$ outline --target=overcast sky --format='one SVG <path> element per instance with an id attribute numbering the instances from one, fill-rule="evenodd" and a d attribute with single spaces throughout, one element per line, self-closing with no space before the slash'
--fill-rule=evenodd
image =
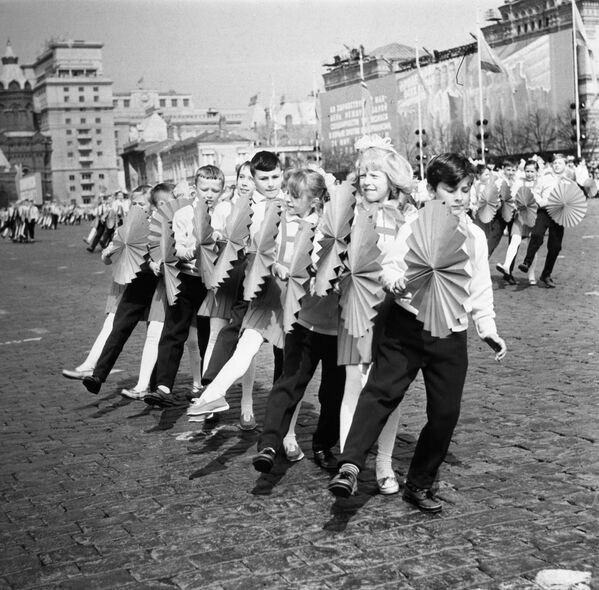
<path id="1" fill-rule="evenodd" d="M 53 36 L 103 42 L 104 72 L 113 79 L 115 91 L 132 90 L 143 75 L 144 87 L 192 93 L 196 106 L 220 108 L 245 107 L 250 96 L 260 92 L 264 102 L 268 103 L 273 79 L 277 97 L 283 94 L 288 98 L 302 98 L 312 90 L 315 79 L 322 88 L 322 65 L 344 50 L 344 45 L 364 45 L 366 50 L 394 42 L 412 45 L 416 43 L 429 49 L 443 49 L 472 41 L 469 32 L 475 33 L 477 3 L 481 12 L 498 6 L 504 0 L 0 0 L 0 50 L 3 54 L 8 37 L 21 63 L 31 63 L 43 48 L 45 40 Z"/>

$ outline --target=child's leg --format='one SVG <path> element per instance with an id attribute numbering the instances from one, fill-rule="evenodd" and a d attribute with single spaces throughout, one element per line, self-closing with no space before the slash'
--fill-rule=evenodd
<path id="1" fill-rule="evenodd" d="M 513 233 L 507 249 L 506 254 L 505 260 L 503 264 L 504 269 L 509 273 L 512 263 L 516 255 L 519 246 L 522 240 L 521 234 L 517 233 Z M 514 229 L 518 226 L 514 225 Z"/>
<path id="2" fill-rule="evenodd" d="M 242 378 L 241 415 L 253 415 L 253 389 L 255 380 L 256 366 L 256 357 L 254 356 L 251 361 L 248 369 Z"/>
<path id="3" fill-rule="evenodd" d="M 283 447 L 288 460 L 293 461 L 298 461 L 304 458 L 304 454 L 297 442 L 295 429 L 301 406 L 301 401 L 297 404 L 291 419 L 287 433 L 283 439 Z"/>
<path id="4" fill-rule="evenodd" d="M 425 385 L 427 401 L 427 422 L 420 434 L 407 476 L 407 482 L 415 488 L 430 489 L 434 482 L 439 468 L 445 457 L 450 444 L 452 435 L 459 417 L 461 398 L 468 365 L 467 348 L 467 335 L 465 331 L 453 333 L 448 337 L 424 344 L 424 353 L 428 358 L 426 365 L 422 368 Z"/>
<path id="5" fill-rule="evenodd" d="M 140 366 L 138 381 L 134 389 L 139 392 L 148 390 L 152 373 L 153 372 L 158 354 L 158 345 L 163 327 L 163 322 L 151 321 L 148 325 L 146 335 Z"/>
<path id="6" fill-rule="evenodd" d="M 228 320 L 221 318 L 212 317 L 210 320 L 210 333 L 209 337 L 206 351 L 203 362 L 204 370 L 208 367 L 217 338 L 220 332 L 229 322 Z"/>
<path id="7" fill-rule="evenodd" d="M 536 270 L 538 258 L 538 254 L 535 254 L 531 264 L 530 265 L 528 273 L 528 277 L 529 283 L 534 284 L 536 284 Z"/>
<path id="8" fill-rule="evenodd" d="M 243 333 L 238 342 L 237 346 L 233 355 L 214 379 L 206 388 L 200 397 L 201 403 L 207 403 L 225 396 L 228 389 L 240 378 L 244 375 L 249 368 L 254 357 L 258 352 L 263 341 L 262 334 L 252 329 L 246 329 Z"/>
<path id="9" fill-rule="evenodd" d="M 392 455 L 395 445 L 397 432 L 401 413 L 399 405 L 390 415 L 378 439 L 378 449 L 376 459 L 376 476 L 377 480 L 381 480 L 387 477 L 395 477 L 392 465 Z"/>
<path id="10" fill-rule="evenodd" d="M 199 388 L 201 381 L 201 359 L 198 338 L 198 334 L 196 326 L 191 325 L 189 329 L 188 337 L 185 343 L 188 352 L 191 372 L 193 381 L 193 388 Z"/>
<path id="11" fill-rule="evenodd" d="M 115 314 L 111 312 L 107 314 L 100 332 L 96 338 L 92 347 L 83 363 L 76 368 L 76 371 L 89 371 L 94 369 L 96 365 L 107 339 L 111 332 L 113 325 Z"/>
<path id="12" fill-rule="evenodd" d="M 348 365 L 345 367 L 346 375 L 344 393 L 341 405 L 340 414 L 340 424 L 339 443 L 341 452 L 343 452 L 345 444 L 351 425 L 360 394 L 367 380 L 368 371 L 364 365 Z"/>

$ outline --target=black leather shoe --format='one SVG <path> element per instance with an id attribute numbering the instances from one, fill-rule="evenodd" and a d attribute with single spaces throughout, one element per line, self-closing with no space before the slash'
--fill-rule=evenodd
<path id="1" fill-rule="evenodd" d="M 434 514 L 438 513 L 442 511 L 442 505 L 439 501 L 435 499 L 430 489 L 424 489 L 416 488 L 408 484 L 407 483 L 402 496 L 403 500 L 414 505 L 422 511 L 427 513 Z"/>
<path id="2" fill-rule="evenodd" d="M 516 285 L 518 284 L 516 280 L 512 274 L 510 274 L 504 277 L 504 278 L 506 282 L 510 285 Z"/>
<path id="3" fill-rule="evenodd" d="M 524 273 L 528 273 L 530 265 L 524 262 L 520 264 L 519 263 L 518 268 L 519 270 Z"/>
<path id="4" fill-rule="evenodd" d="M 101 388 L 102 383 L 99 378 L 92 375 L 93 376 L 87 376 L 82 379 L 82 383 L 89 392 L 93 394 L 98 394 Z"/>
<path id="5" fill-rule="evenodd" d="M 314 459 L 317 465 L 322 468 L 329 471 L 336 471 L 338 465 L 338 461 L 335 455 L 329 450 L 318 450 L 314 452 Z"/>
<path id="6" fill-rule="evenodd" d="M 539 284 L 541 287 L 548 288 L 555 288 L 556 286 L 554 282 L 551 277 L 541 277 L 539 280 Z"/>
<path id="7" fill-rule="evenodd" d="M 328 485 L 328 489 L 334 496 L 346 498 L 356 493 L 357 489 L 357 475 L 351 471 L 341 468 L 339 472 L 331 479 Z"/>
<path id="8" fill-rule="evenodd" d="M 256 471 L 263 473 L 269 473 L 273 467 L 276 455 L 276 453 L 274 449 L 270 447 L 266 447 L 259 452 L 252 460 L 252 463 Z"/>

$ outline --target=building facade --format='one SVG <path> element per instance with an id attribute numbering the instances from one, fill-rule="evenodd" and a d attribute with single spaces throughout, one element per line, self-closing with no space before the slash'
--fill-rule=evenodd
<path id="1" fill-rule="evenodd" d="M 34 94 L 35 109 L 39 114 L 41 132 L 52 137 L 52 181 L 54 197 L 59 201 L 90 203 L 98 195 L 118 189 L 118 164 L 115 146 L 112 81 L 102 72 L 102 50 L 103 44 L 83 41 L 50 42 L 46 50 L 38 57 L 33 65 L 35 79 Z"/>
<path id="2" fill-rule="evenodd" d="M 365 133 L 377 133 L 391 138 L 395 146 L 418 168 L 421 144 L 424 158 L 440 151 L 458 151 L 473 157 L 481 157 L 480 135 L 486 135 L 485 147 L 491 155 L 546 153 L 558 150 L 574 153 L 576 148 L 571 123 L 575 93 L 572 11 L 570 0 L 508 0 L 487 16 L 490 23 L 482 31 L 497 61 L 497 68 L 485 68 L 482 74 L 482 113 L 480 107 L 481 86 L 478 75 L 478 44 L 472 42 L 442 51 L 420 50 L 417 68 L 415 49 L 397 44 L 361 53 L 355 49 L 348 55 L 335 57 L 324 76 L 325 92 L 320 95 L 323 149 L 327 165 L 337 168 L 351 166 L 356 138 Z M 577 48 L 578 78 L 576 82 L 585 109 L 580 115 L 590 129 L 583 150 L 589 158 L 599 149 L 599 134 L 594 130 L 595 141 L 591 141 L 592 129 L 596 123 L 599 110 L 594 98 L 599 90 L 592 71 L 598 72 L 599 0 L 579 0 L 577 4 L 595 60 L 583 46 Z M 361 66 L 367 90 L 360 83 Z"/>
<path id="3" fill-rule="evenodd" d="M 34 111 L 33 98 L 34 75 L 30 67 L 18 65 L 18 57 L 14 55 L 10 42 L 8 42 L 0 69 L 0 150 L 4 156 L 0 159 L 0 206 L 5 206 L 8 202 L 18 199 L 17 180 L 22 175 L 39 172 L 42 179 L 42 192 L 45 197 L 50 197 L 52 193 L 51 159 L 52 143 L 51 138 L 40 132 L 38 117 Z"/>

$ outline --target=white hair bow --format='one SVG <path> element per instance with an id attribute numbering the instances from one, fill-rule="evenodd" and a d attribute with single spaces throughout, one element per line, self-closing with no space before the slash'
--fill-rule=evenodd
<path id="1" fill-rule="evenodd" d="M 380 149 L 394 153 L 397 153 L 395 148 L 393 146 L 389 137 L 384 138 L 375 134 L 370 135 L 365 135 L 355 142 L 355 148 L 357 151 L 362 152 L 370 148 L 375 148 Z"/>

